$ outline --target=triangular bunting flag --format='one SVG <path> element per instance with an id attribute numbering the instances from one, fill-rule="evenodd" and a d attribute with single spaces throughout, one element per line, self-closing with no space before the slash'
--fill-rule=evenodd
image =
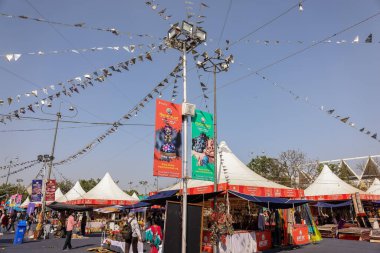
<path id="1" fill-rule="evenodd" d="M 371 34 L 373 33 L 369 34 L 365 41 L 365 43 L 372 43 L 373 35 Z"/>
<path id="2" fill-rule="evenodd" d="M 345 117 L 347 118 L 342 118 L 340 121 L 344 123 L 346 123 L 350 117 Z"/>

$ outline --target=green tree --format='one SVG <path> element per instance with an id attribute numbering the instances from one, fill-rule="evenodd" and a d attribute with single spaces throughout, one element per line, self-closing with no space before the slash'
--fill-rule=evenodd
<path id="1" fill-rule="evenodd" d="M 73 182 L 67 179 L 64 180 L 59 182 L 57 182 L 57 188 L 60 188 L 63 194 L 65 194 L 74 186 Z"/>
<path id="2" fill-rule="evenodd" d="M 253 171 L 269 180 L 285 185 L 289 185 L 290 181 L 286 174 L 282 165 L 277 159 L 268 157 L 266 156 L 257 156 L 251 160 L 248 164 L 247 166 Z"/>
<path id="3" fill-rule="evenodd" d="M 86 180 L 85 179 L 79 180 L 79 181 L 84 191 L 88 192 L 89 191 L 99 183 L 101 179 L 99 178 L 95 179 L 91 178 L 92 179 Z"/>
<path id="4" fill-rule="evenodd" d="M 17 194 L 22 194 L 22 201 L 23 201 L 27 198 L 28 194 L 25 186 L 24 185 L 16 184 L 11 184 L 7 183 L 9 184 L 4 184 L 0 185 L 0 199 L 1 201 L 6 200 L 12 195 Z"/>

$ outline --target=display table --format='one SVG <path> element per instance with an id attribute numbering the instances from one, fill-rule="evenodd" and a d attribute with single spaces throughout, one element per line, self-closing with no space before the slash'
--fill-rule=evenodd
<path id="1" fill-rule="evenodd" d="M 106 245 L 110 245 L 114 247 L 118 248 L 123 252 L 125 252 L 125 242 L 113 240 L 106 238 L 105 237 L 102 244 L 106 246 Z M 143 243 L 139 241 L 138 244 L 138 251 L 139 253 L 143 253 L 144 252 L 143 248 L 144 244 Z M 131 248 L 129 252 L 132 252 L 132 250 Z"/>
<path id="2" fill-rule="evenodd" d="M 256 239 L 256 234 L 255 232 L 243 231 L 237 231 L 232 235 L 227 235 L 225 239 L 225 244 L 221 242 L 219 245 L 219 252 L 222 253 L 248 253 L 257 252 L 258 249 Z"/>
<path id="3" fill-rule="evenodd" d="M 106 224 L 104 222 L 96 221 L 89 221 L 91 222 L 87 222 L 86 227 L 86 232 L 101 232 L 104 228 Z"/>
<path id="4" fill-rule="evenodd" d="M 338 226 L 335 224 L 324 224 L 326 225 L 319 226 L 317 227 L 323 238 L 334 238 L 336 237 L 337 229 Z"/>
<path id="5" fill-rule="evenodd" d="M 349 228 L 347 228 L 339 229 L 337 233 L 338 233 L 338 238 L 341 239 L 351 240 L 368 241 L 370 240 L 370 235 L 371 229 L 367 228 L 351 227 Z"/>

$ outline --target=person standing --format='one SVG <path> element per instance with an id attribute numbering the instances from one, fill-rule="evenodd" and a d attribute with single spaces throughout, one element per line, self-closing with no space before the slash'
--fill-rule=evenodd
<path id="1" fill-rule="evenodd" d="M 127 221 L 130 224 L 132 232 L 132 239 L 130 240 L 126 240 L 126 248 L 125 253 L 129 253 L 130 251 L 131 246 L 132 248 L 132 253 L 138 253 L 138 241 L 141 241 L 141 234 L 138 222 L 137 221 L 134 213 L 129 213 L 129 217 Z"/>
<path id="2" fill-rule="evenodd" d="M 17 217 L 17 213 L 18 212 L 14 211 L 13 212 L 11 215 L 10 219 L 10 223 L 7 229 L 7 231 L 11 230 L 11 232 L 14 232 L 15 230 L 15 224 Z M 11 229 L 12 227 L 12 231 Z"/>
<path id="3" fill-rule="evenodd" d="M 85 232 L 87 220 L 86 212 L 83 212 L 83 215 L 81 221 L 81 230 L 82 236 L 85 236 L 86 234 Z"/>
<path id="4" fill-rule="evenodd" d="M 66 250 L 67 246 L 70 249 L 72 249 L 71 241 L 73 229 L 76 224 L 74 216 L 74 212 L 72 212 L 68 218 L 67 220 L 66 227 L 66 238 L 65 243 L 63 247 L 63 250 Z"/>

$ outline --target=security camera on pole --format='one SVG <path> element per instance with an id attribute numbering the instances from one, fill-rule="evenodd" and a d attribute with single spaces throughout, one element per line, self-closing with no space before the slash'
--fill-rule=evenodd
<path id="1" fill-rule="evenodd" d="M 188 159 L 187 148 L 187 135 L 189 116 L 194 115 L 195 105 L 187 103 L 186 64 L 187 63 L 186 58 L 187 52 L 195 48 L 200 44 L 206 41 L 206 32 L 190 23 L 183 20 L 181 26 L 177 23 L 173 25 L 168 32 L 168 36 L 165 41 L 166 45 L 172 48 L 175 48 L 183 53 L 182 63 L 183 61 L 183 102 L 182 106 L 183 118 L 183 138 L 184 142 L 183 149 L 183 164 L 182 168 L 183 190 L 182 226 L 182 247 L 181 252 L 186 253 L 186 237 L 187 215 L 187 163 Z"/>

